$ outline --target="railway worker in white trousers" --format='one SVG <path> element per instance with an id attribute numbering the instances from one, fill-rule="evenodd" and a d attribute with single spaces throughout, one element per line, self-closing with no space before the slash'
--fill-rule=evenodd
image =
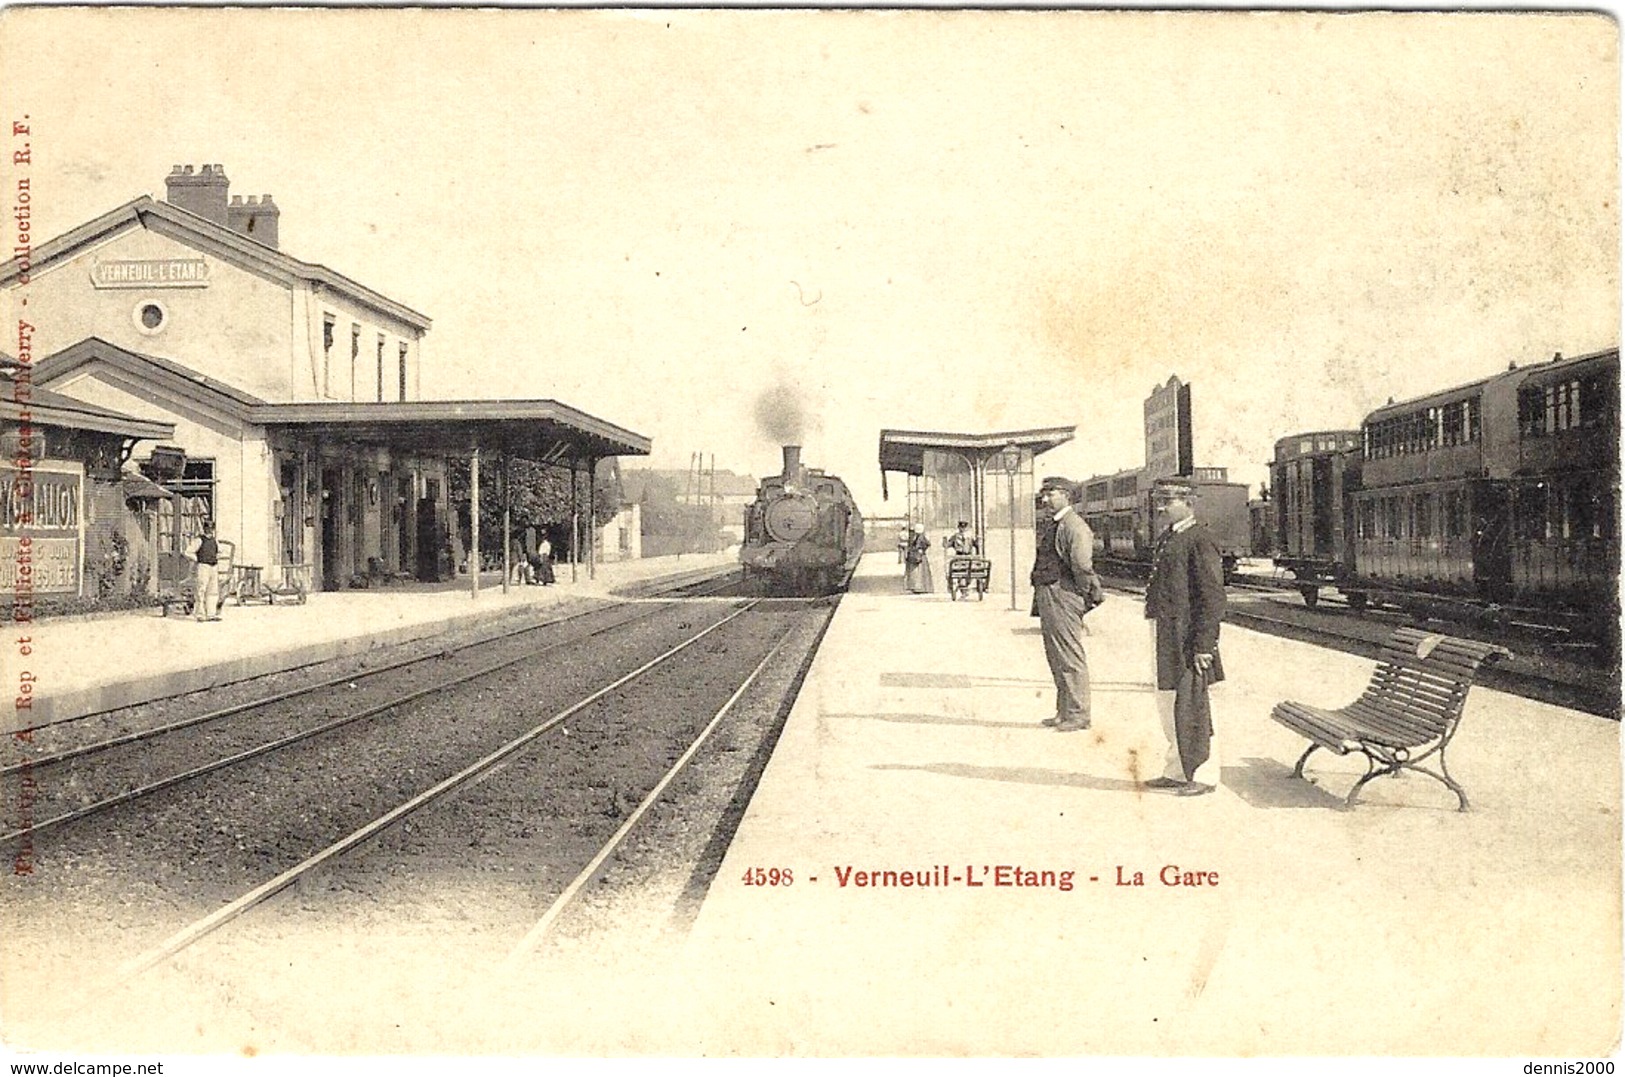
<path id="1" fill-rule="evenodd" d="M 1219 783 L 1220 764 L 1211 716 L 1210 687 L 1225 678 L 1217 644 L 1226 601 L 1222 557 L 1209 529 L 1196 519 L 1190 503 L 1192 487 L 1176 480 L 1159 483 L 1153 490 L 1159 539 L 1146 596 L 1146 618 L 1150 620 L 1154 689 L 1161 727 L 1168 742 L 1163 774 L 1145 785 L 1186 797 L 1211 793 Z"/>
<path id="2" fill-rule="evenodd" d="M 215 529 L 212 521 L 206 519 L 202 524 L 201 534 L 191 543 L 188 553 L 196 563 L 195 593 L 193 614 L 196 621 L 219 621 L 218 608 L 222 603 L 218 570 L 219 546 L 215 536 Z"/>

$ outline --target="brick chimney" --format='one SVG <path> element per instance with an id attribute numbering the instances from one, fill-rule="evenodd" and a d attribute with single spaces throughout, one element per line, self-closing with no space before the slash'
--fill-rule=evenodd
<path id="1" fill-rule="evenodd" d="M 275 205 L 270 194 L 266 194 L 261 198 L 250 195 L 245 203 L 242 196 L 232 196 L 228 208 L 228 226 L 234 231 L 274 249 L 279 246 L 279 207 Z"/>
<path id="2" fill-rule="evenodd" d="M 229 181 L 221 164 L 203 164 L 195 173 L 192 165 L 175 165 L 166 180 L 166 200 L 171 204 L 224 226 L 228 225 L 228 197 Z"/>

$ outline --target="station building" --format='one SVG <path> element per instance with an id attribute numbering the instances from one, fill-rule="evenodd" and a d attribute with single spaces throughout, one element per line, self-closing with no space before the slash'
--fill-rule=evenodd
<path id="1" fill-rule="evenodd" d="M 207 517 L 234 547 L 237 563 L 259 565 L 271 579 L 299 573 L 309 589 L 335 588 L 378 574 L 432 581 L 453 574 L 447 458 L 485 453 L 519 456 L 590 474 L 600 459 L 648 453 L 648 439 L 554 401 L 424 401 L 419 395 L 429 317 L 322 265 L 301 261 L 279 249 L 280 208 L 270 196 L 233 197 L 222 165 L 176 166 L 166 180 L 166 199 L 140 196 L 0 266 L 0 304 L 11 325 L 27 324 L 31 346 L 19 373 L 35 394 L 45 391 L 140 425 L 145 439 L 168 427 L 162 441 L 131 438 L 121 454 L 133 469 L 174 495 L 160 500 L 154 531 L 160 573 L 178 580 L 185 570 L 179 556 Z"/>

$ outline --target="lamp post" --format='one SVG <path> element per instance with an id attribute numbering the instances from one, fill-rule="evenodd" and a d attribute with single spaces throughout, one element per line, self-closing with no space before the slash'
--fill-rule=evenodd
<path id="1" fill-rule="evenodd" d="M 1000 464 L 1007 477 L 1007 486 L 1009 502 L 1010 568 L 1011 587 L 1010 592 L 1010 610 L 1017 610 L 1016 593 L 1016 556 L 1015 545 L 1016 507 L 1014 491 L 1014 479 L 1020 468 L 1021 462 L 1021 451 L 1013 442 L 1006 445 L 1000 454 Z"/>

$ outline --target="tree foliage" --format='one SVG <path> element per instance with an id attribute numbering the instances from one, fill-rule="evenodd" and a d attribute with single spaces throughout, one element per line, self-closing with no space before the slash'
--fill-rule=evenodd
<path id="1" fill-rule="evenodd" d="M 566 543 L 571 523 L 571 471 L 566 467 L 541 464 L 515 457 L 505 463 L 511 487 L 511 527 L 515 532 L 534 526 L 553 535 L 556 546 Z M 503 480 L 504 460 L 483 456 L 480 463 L 480 506 L 481 550 L 501 553 L 504 501 Z M 597 467 L 591 504 L 594 526 L 601 527 L 613 519 L 622 506 L 622 494 L 615 460 L 602 460 Z M 448 468 L 448 491 L 464 533 L 467 537 L 471 495 L 468 459 L 452 460 Z M 588 472 L 582 468 L 576 472 L 576 507 L 586 528 L 589 505 Z"/>
<path id="2" fill-rule="evenodd" d="M 728 538 L 717 526 L 709 505 L 683 503 L 676 482 L 667 476 L 651 473 L 640 477 L 644 480 L 641 501 L 642 537 L 644 556 L 658 556 L 675 553 L 712 552 L 725 548 Z"/>

